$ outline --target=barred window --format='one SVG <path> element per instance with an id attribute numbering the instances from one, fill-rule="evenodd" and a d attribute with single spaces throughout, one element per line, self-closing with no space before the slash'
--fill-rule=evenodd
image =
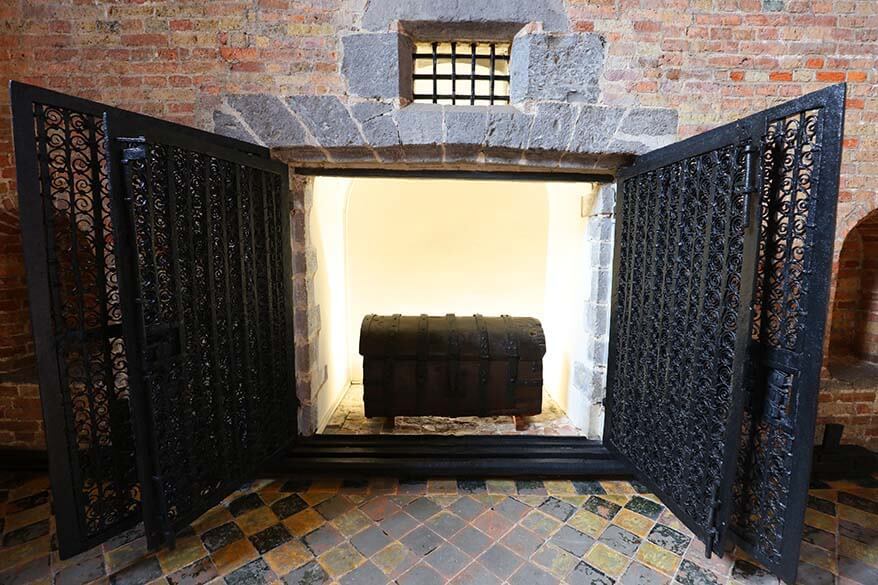
<path id="1" fill-rule="evenodd" d="M 510 43 L 492 42 L 416 42 L 413 57 L 413 93 L 415 102 L 449 104 L 486 105 L 500 103 L 509 103 L 509 63 Z"/>

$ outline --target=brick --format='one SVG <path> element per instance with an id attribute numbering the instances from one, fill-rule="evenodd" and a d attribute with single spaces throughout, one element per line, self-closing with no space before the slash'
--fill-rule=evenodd
<path id="1" fill-rule="evenodd" d="M 818 81 L 829 82 L 841 82 L 845 80 L 846 74 L 841 71 L 817 71 L 816 77 Z"/>

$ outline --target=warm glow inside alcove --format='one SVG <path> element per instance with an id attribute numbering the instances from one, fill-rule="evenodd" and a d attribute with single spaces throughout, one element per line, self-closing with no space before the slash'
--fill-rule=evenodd
<path id="1" fill-rule="evenodd" d="M 470 314 L 532 316 L 542 320 L 547 340 L 547 353 L 544 359 L 544 387 L 565 409 L 577 331 L 581 330 L 588 257 L 584 240 L 586 219 L 581 217 L 582 198 L 591 201 L 593 185 L 585 183 L 549 183 L 530 181 L 497 181 L 349 178 L 317 177 L 314 187 L 314 205 L 310 221 L 311 237 L 317 248 L 318 267 L 315 294 L 321 312 L 320 363 L 325 365 L 326 381 L 317 399 L 321 427 L 349 385 L 362 381 L 362 358 L 358 353 L 360 323 L 365 314 Z"/>

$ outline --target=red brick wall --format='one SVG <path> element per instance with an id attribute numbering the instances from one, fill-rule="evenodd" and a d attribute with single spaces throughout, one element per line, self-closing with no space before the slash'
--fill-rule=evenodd
<path id="1" fill-rule="evenodd" d="M 853 355 L 856 338 L 859 309 L 861 298 L 861 290 L 863 255 L 863 240 L 859 229 L 855 228 L 849 234 L 843 244 L 839 257 L 836 278 L 836 291 L 831 326 L 829 351 L 830 359 Z"/>
<path id="2" fill-rule="evenodd" d="M 609 46 L 607 64 L 602 83 L 602 102 L 672 107 L 679 110 L 681 138 L 834 82 L 850 83 L 837 248 L 851 227 L 878 205 L 878 72 L 878 2 L 871 0 L 784 0 L 782 12 L 762 11 L 762 0 L 568 0 L 568 11 L 573 29 L 603 33 Z M 340 34 L 356 29 L 363 0 L 254 0 L 197 2 L 120 2 L 69 0 L 26 0 L 0 4 L 0 81 L 15 78 L 208 129 L 212 113 L 223 93 L 269 92 L 287 95 L 305 93 L 344 93 L 344 83 L 339 73 Z M 8 96 L 0 90 L 0 210 L 16 209 Z M 0 318 L 0 339 L 26 329 L 26 312 L 9 309 Z M 20 274 L 20 260 L 16 253 L 0 261 L 3 270 Z M 10 361 L 25 360 L 30 349 L 18 343 L 21 353 Z"/>

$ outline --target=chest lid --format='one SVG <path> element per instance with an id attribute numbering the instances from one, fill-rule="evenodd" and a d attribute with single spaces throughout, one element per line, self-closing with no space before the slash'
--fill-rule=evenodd
<path id="1" fill-rule="evenodd" d="M 370 314 L 364 317 L 361 327 L 359 353 L 366 357 L 430 358 L 450 357 L 469 360 L 488 359 L 508 359 L 512 357 L 529 360 L 541 360 L 546 351 L 545 335 L 538 319 L 527 317 L 513 317 L 506 315 L 498 317 L 486 317 L 479 315 L 457 317 L 454 313 L 443 316 L 403 316 L 398 314 L 390 316 Z"/>

